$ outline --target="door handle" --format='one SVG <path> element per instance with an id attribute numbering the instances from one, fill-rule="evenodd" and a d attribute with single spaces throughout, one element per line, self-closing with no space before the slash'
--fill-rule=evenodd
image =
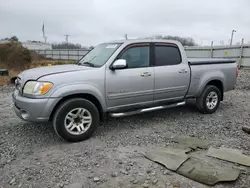
<path id="1" fill-rule="evenodd" d="M 187 70 L 186 69 L 182 69 L 177 72 L 181 73 L 187 73 Z"/>
<path id="2" fill-rule="evenodd" d="M 141 73 L 142 78 L 143 77 L 146 77 L 151 76 L 151 73 L 149 72 L 143 72 L 145 73 Z"/>

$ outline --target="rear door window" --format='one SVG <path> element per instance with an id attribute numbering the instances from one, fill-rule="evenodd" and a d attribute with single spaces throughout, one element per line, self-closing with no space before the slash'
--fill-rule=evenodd
<path id="1" fill-rule="evenodd" d="M 155 45 L 155 66 L 167 66 L 180 64 L 182 61 L 180 52 L 177 46 L 175 47 L 176 46 Z"/>

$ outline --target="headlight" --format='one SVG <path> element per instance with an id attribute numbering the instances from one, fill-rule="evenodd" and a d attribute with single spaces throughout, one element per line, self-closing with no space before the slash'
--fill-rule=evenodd
<path id="1" fill-rule="evenodd" d="M 24 94 L 37 95 L 43 95 L 45 94 L 52 88 L 53 84 L 49 82 L 42 82 L 32 81 L 28 81 L 25 85 L 23 91 Z"/>

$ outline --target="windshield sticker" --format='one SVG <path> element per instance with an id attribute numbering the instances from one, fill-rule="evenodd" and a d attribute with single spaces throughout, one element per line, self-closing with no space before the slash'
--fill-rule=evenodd
<path id="1" fill-rule="evenodd" d="M 117 44 L 113 44 L 111 45 L 107 45 L 106 48 L 116 48 L 117 46 Z"/>

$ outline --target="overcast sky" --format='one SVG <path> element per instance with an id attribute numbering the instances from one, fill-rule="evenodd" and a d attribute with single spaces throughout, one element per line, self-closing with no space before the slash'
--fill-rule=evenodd
<path id="1" fill-rule="evenodd" d="M 60 42 L 65 41 L 64 34 L 70 34 L 68 41 L 85 45 L 95 45 L 102 42 L 119 39 L 123 38 L 126 32 L 129 38 L 134 38 L 155 35 L 176 35 L 186 37 L 192 37 L 198 44 L 209 45 L 213 39 L 215 44 L 219 44 L 222 39 L 226 45 L 229 41 L 232 29 L 236 30 L 234 42 L 238 42 L 244 37 L 246 42 L 250 41 L 250 0 L 40 0 L 0 0 L 0 38 L 9 37 L 15 35 L 22 41 L 31 40 L 43 40 L 42 35 L 42 25 L 44 20 L 45 28 L 45 32 L 49 42 Z"/>

